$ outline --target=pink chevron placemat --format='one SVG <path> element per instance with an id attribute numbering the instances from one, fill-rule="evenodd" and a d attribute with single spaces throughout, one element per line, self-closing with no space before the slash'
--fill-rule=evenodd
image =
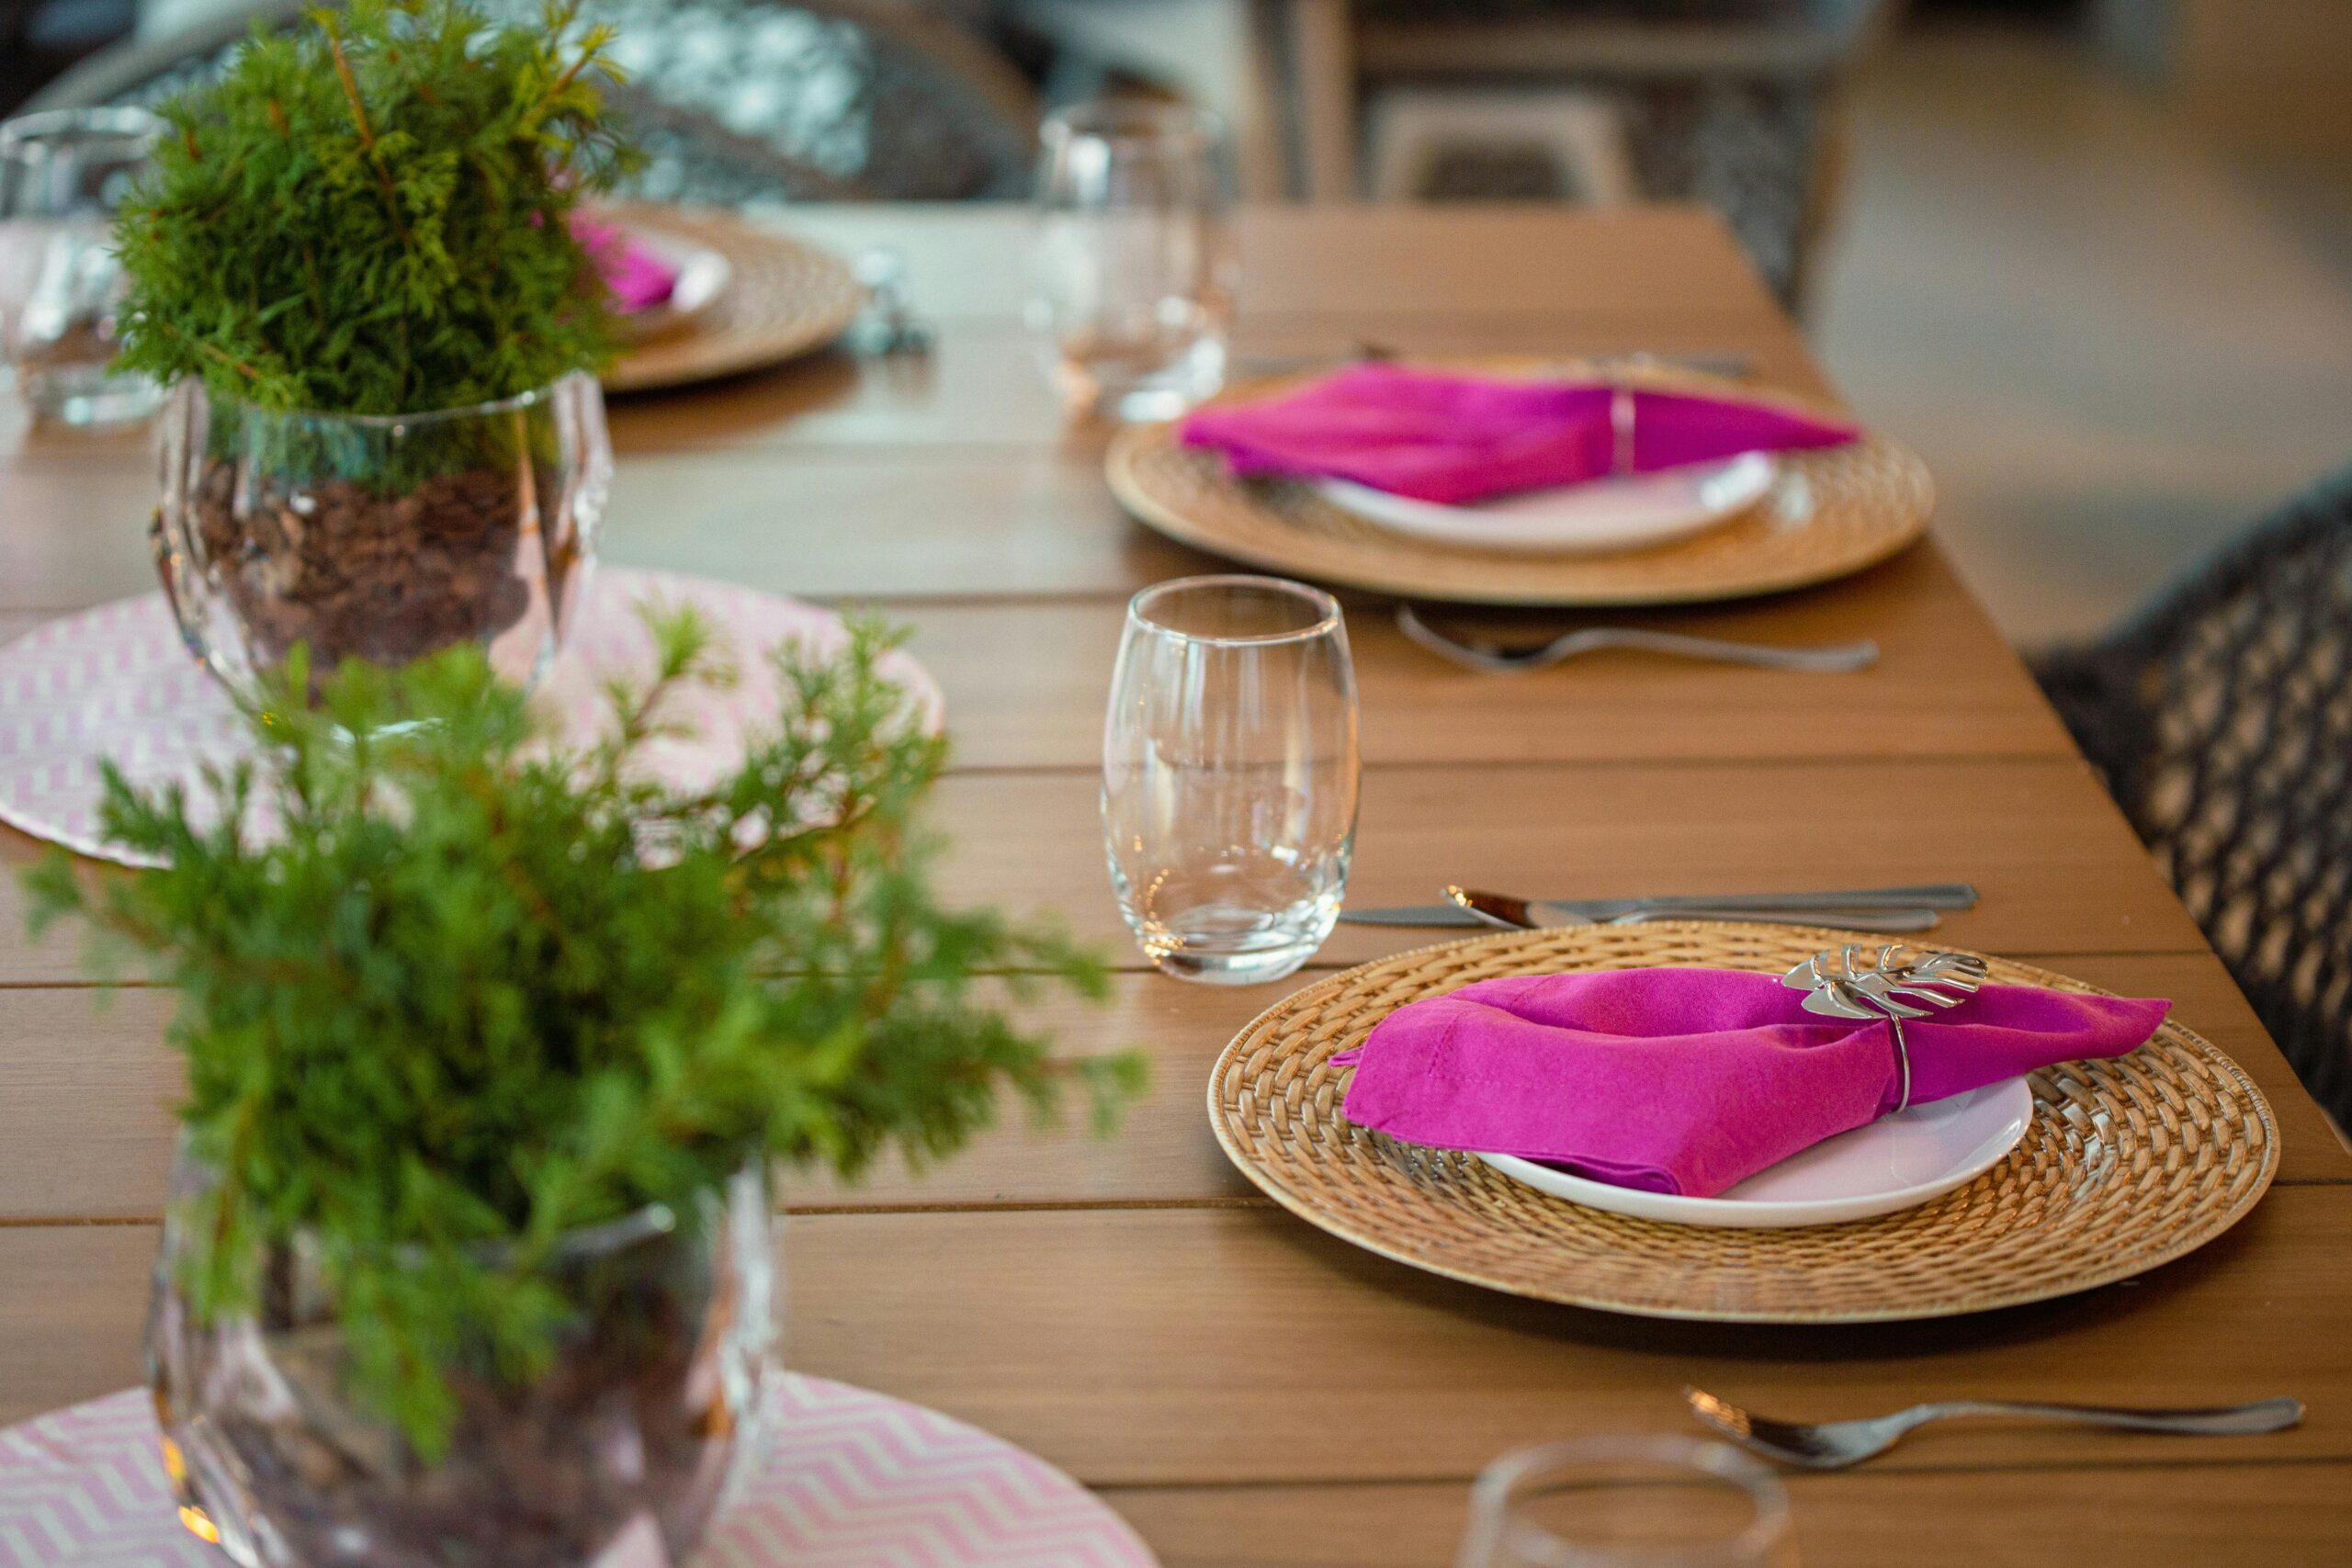
<path id="1" fill-rule="evenodd" d="M 789 1373 L 778 1378 L 773 1436 L 740 1501 L 717 1522 L 693 1562 L 702 1568 L 1154 1568 L 1155 1557 L 1118 1516 L 1059 1470 L 1000 1438 L 928 1409 L 842 1383 Z M 160 1461 L 152 1404 L 146 1391 L 131 1389 L 0 1431 L 0 1565 L 25 1568 L 218 1568 L 227 1560 L 179 1527 Z"/>
<path id="2" fill-rule="evenodd" d="M 248 733 L 224 691 L 187 650 L 164 596 L 158 593 L 117 602 L 43 625 L 0 649 L 0 821 L 85 854 L 137 864 L 137 858 L 99 840 L 100 759 L 111 757 L 136 784 L 184 784 L 200 812 L 214 808 L 198 775 L 206 762 L 231 762 L 250 750 Z M 564 650 L 538 692 L 562 736 L 576 739 L 601 732 L 605 711 L 600 684 L 612 675 L 649 671 L 653 648 L 636 609 L 642 602 L 694 603 L 714 620 L 732 648 L 742 679 L 726 692 L 685 694 L 669 712 L 696 734 L 697 739 L 653 741 L 648 759 L 658 776 L 688 789 L 718 774 L 740 756 L 746 732 L 772 726 L 778 696 L 763 649 L 787 640 L 823 652 L 846 636 L 840 618 L 819 606 L 707 579 L 608 568 L 594 575 Z M 937 724 L 943 710 L 937 686 L 918 662 L 903 653 L 893 656 L 890 671 Z M 270 828 L 258 803 L 249 825 L 258 833 Z"/>

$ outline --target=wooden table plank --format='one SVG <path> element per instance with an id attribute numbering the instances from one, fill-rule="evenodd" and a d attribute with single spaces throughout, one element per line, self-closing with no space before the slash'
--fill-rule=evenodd
<path id="1" fill-rule="evenodd" d="M 1548 897 L 1770 890 L 1805 885 L 1862 886 L 1967 880 L 1981 890 L 1980 907 L 1948 918 L 1940 932 L 1957 944 L 2007 953 L 2202 951 L 2202 939 L 2080 762 L 2026 759 L 1755 763 L 1496 766 L 1472 771 L 1416 765 L 1367 769 L 1350 898 L 1361 906 L 1429 902 L 1448 881 Z M 1065 912 L 1078 931 L 1125 943 L 1100 857 L 1097 776 L 1091 773 L 964 774 L 942 784 L 938 819 L 956 842 L 942 880 L 954 896 Z M 1429 934 L 1340 926 L 1321 953 L 1326 962 L 1354 963 L 1423 944 Z"/>
<path id="2" fill-rule="evenodd" d="M 2153 1404 L 2219 1404 L 2294 1393 L 2312 1404 L 2301 1429 L 2259 1438 L 2167 1438 L 2163 1451 L 2180 1461 L 2352 1458 L 2352 1403 L 2324 1396 L 2352 1380 L 2352 1339 L 2339 1332 L 2352 1278 L 2352 1189 L 2278 1187 L 2237 1229 L 2196 1254 L 2129 1284 L 2009 1311 L 1925 1324 L 1787 1327 L 1671 1323 L 1589 1313 L 1482 1292 L 1374 1258 L 1270 1208 L 795 1215 L 786 1225 L 787 1364 L 919 1402 L 985 1427 L 1096 1485 L 1464 1479 L 1504 1449 L 1553 1437 L 1680 1427 L 1678 1390 L 1689 1382 L 1764 1409 L 1829 1417 L 1960 1394 Z M 35 1283 L 0 1294 L 0 1421 L 106 1392 L 135 1381 L 152 1226 L 0 1227 L 0 1279 Z M 1888 1471 L 1993 1464 L 2077 1466 L 2147 1457 L 2146 1436 L 1992 1426 L 1951 1427 L 1879 1461 Z"/>
<path id="3" fill-rule="evenodd" d="M 1124 594 L 1148 581 L 1208 567 L 1212 558 L 1166 541 L 1127 519 L 1102 485 L 1101 430 L 1078 430 L 1040 441 L 1060 425 L 1024 338 L 1011 329 L 976 328 L 944 337 L 931 362 L 873 365 L 833 355 L 707 392 L 615 403 L 612 423 L 619 460 L 605 526 L 605 558 L 707 573 L 807 596 Z M 154 476 L 142 442 L 116 434 L 82 440 L 50 432 L 0 448 L 0 492 L 6 496 L 12 526 L 0 536 L 0 608 L 62 609 L 153 590 L 154 574 L 144 526 L 154 502 Z M 1673 347 L 1662 333 L 1545 323 L 1475 336 L 1385 333 L 1413 350 L 1618 351 L 1635 346 Z M 1753 353 L 1788 381 L 1802 378 L 1802 346 L 1785 327 L 1764 324 L 1741 333 L 1701 333 L 1693 347 Z"/>
<path id="4" fill-rule="evenodd" d="M 1714 213 L 1702 207 L 1657 204 L 1598 212 L 1514 204 L 1449 206 L 1440 219 L 1410 207 L 1263 207 L 1244 210 L 1236 220 L 1243 282 L 1237 294 L 1242 317 L 1313 315 L 1349 318 L 1406 313 L 1462 319 L 1537 315 L 1562 310 L 1781 319 L 1777 306 Z M 876 244 L 898 251 L 905 262 L 910 296 L 922 311 L 942 320 L 1016 318 L 1028 289 L 1029 229 L 1025 209 L 1015 207 L 864 204 L 792 209 L 783 226 L 849 254 Z"/>
<path id="5" fill-rule="evenodd" d="M 1448 881 L 1555 897 L 1784 889 L 1807 885 L 1865 886 L 1968 880 L 1983 894 L 1978 908 L 1949 917 L 1941 931 L 1953 943 L 2014 955 L 2093 952 L 2199 953 L 2203 940 L 2080 761 L 2032 759 L 1494 766 L 1477 771 L 1416 765 L 1367 769 L 1350 897 L 1361 906 L 1429 902 Z M 954 843 L 940 880 L 947 897 L 1061 914 L 1078 932 L 1137 963 L 1110 893 L 1099 840 L 1099 776 L 1092 770 L 957 774 L 941 783 L 933 818 Z M 42 943 L 0 942 L 0 985 L 85 981 L 93 973 L 79 943 L 63 931 Z M 1341 925 L 1321 953 L 1325 963 L 1361 963 L 1445 935 Z M 0 829 L 0 870 L 27 864 L 42 851 L 21 834 Z M 0 876 L 0 933 L 20 930 L 23 896 L 13 876 Z"/>
<path id="6" fill-rule="evenodd" d="M 2352 1465 L 2333 1461 L 2290 1464 L 2177 1464 L 2152 1457 L 2144 1464 L 2034 1472 L 2007 1469 L 1919 1474 L 1876 1470 L 1788 1478 L 1797 1548 L 1804 1568 L 1981 1568 L 1989 1563 L 2120 1562 L 2140 1568 L 2211 1568 L 2221 1563 L 2267 1568 L 2342 1568 L 2346 1549 L 2345 1497 L 2352 1493 Z M 1453 1561 L 1466 1516 L 1469 1489 L 1461 1483 L 1433 1484 L 1109 1489 L 1103 1498 L 1136 1526 L 1168 1568 L 1430 1568 Z"/>
<path id="7" fill-rule="evenodd" d="M 876 362 L 828 353 L 707 386 L 612 398 L 607 404 L 613 439 L 620 458 L 689 452 L 804 452 L 847 448 L 953 446 L 1050 452 L 1063 446 L 1098 450 L 1104 432 L 1078 426 L 1066 431 L 1030 334 L 1014 321 L 946 322 L 929 356 Z M 1776 319 L 1744 315 L 1693 318 L 1688 314 L 1598 315 L 1570 306 L 1535 315 L 1498 320 L 1388 315 L 1329 320 L 1283 318 L 1246 324 L 1234 343 L 1233 380 L 1302 372 L 1317 359 L 1338 364 L 1366 342 L 1397 353 L 1424 356 L 1621 355 L 1639 352 L 1740 357 L 1752 363 L 1751 383 L 1830 398 L 1795 331 Z M 14 487 L 14 470 L 46 466 L 73 476 L 109 468 L 139 481 L 136 509 L 124 514 L 141 521 L 153 498 L 149 435 L 140 432 L 86 433 L 26 429 L 13 404 L 0 404 L 0 474 Z"/>
<path id="8" fill-rule="evenodd" d="M 1939 554 L 1918 549 L 1840 586 L 1718 609 L 1611 613 L 1608 621 L 1788 645 L 1875 638 L 1883 655 L 1865 682 L 1722 666 L 1614 651 L 1521 677 L 1498 678 L 1461 671 L 1406 641 L 1381 602 L 1351 600 L 1350 631 L 1364 715 L 1363 754 L 1377 763 L 1937 756 L 2073 756 L 2072 743 L 2021 668 L 1993 640 L 1973 604 Z M 1102 716 L 1125 611 L 1117 590 L 1109 598 L 1004 603 L 883 598 L 849 601 L 915 629 L 914 650 L 944 685 L 957 768 L 1092 767 L 1099 763 Z M 1466 613 L 1459 624 L 1510 640 L 1532 639 L 1582 617 Z M 1841 722 L 1824 692 L 1869 692 L 1871 722 Z M 808 560 L 776 541 L 764 550 L 778 579 L 805 575 Z M 52 611 L 0 611 L 0 641 L 32 628 Z M 711 568 L 758 575 L 751 552 L 729 549 Z M 144 563 L 125 558 L 110 572 L 133 592 Z M 1530 714 L 1554 710 L 1574 714 L 1574 722 L 1530 722 Z M 852 529 L 838 545 L 844 563 L 858 557 Z M 648 543 L 642 554 L 656 560 L 671 554 Z"/>
<path id="9" fill-rule="evenodd" d="M 1746 604 L 1659 612 L 1610 612 L 1608 621 L 1788 645 L 1876 638 L 1883 655 L 1865 682 L 1733 668 L 1617 651 L 1524 676 L 1500 679 L 1458 670 L 1407 642 L 1382 602 L 1351 598 L 1350 629 L 1362 694 L 1366 761 L 1478 762 L 1553 760 L 1724 760 L 1763 757 L 2073 755 L 2072 742 L 1939 553 L 1916 549 L 1849 582 Z M 958 767 L 1093 767 L 1129 575 L 1214 565 L 1132 528 L 1109 524 L 1090 573 L 1106 596 L 1069 601 L 935 601 L 887 595 L 895 587 L 968 589 L 983 564 L 1082 549 L 1066 525 L 1016 543 L 1002 528 L 967 522 L 960 530 L 931 510 L 904 514 L 927 533 L 899 557 L 919 573 L 873 592 L 878 574 L 857 527 L 761 526 L 747 501 L 699 541 L 691 525 L 659 538 L 625 530 L 607 558 L 681 565 L 807 595 L 848 585 L 863 590 L 845 601 L 915 628 L 915 650 L 944 685 Z M 77 554 L 51 607 L 0 610 L 0 641 L 69 609 L 152 589 L 152 568 L 139 550 L 111 537 Z M 1464 612 L 1459 623 L 1512 641 L 1535 638 L 1587 616 Z M 1868 691 L 1871 722 L 1848 723 L 1824 693 Z M 1572 712 L 1575 722 L 1530 723 L 1531 712 Z"/>
<path id="10" fill-rule="evenodd" d="M 1362 745 L 1368 763 L 1637 760 L 1709 761 L 1777 757 L 2075 756 L 2072 741 L 2007 649 L 1987 647 L 1984 618 L 1937 553 L 1916 550 L 1841 587 L 1715 610 L 1608 614 L 1607 622 L 1792 645 L 1876 638 L 1883 659 L 1870 673 L 1851 680 L 1716 666 L 1640 654 L 1612 652 L 1522 676 L 1498 677 L 1464 671 L 1408 642 L 1382 603 L 1351 602 L 1347 618 L 1363 716 Z M 943 682 L 957 767 L 1098 766 L 1102 715 L 1125 611 L 1117 602 L 1006 604 L 883 603 L 883 611 L 915 626 L 914 651 Z M 1459 624 L 1512 641 L 1532 641 L 1589 618 L 1570 614 L 1521 616 L 1469 614 Z M 1844 722 L 1839 694 L 1868 697 L 1868 722 Z"/>
<path id="11" fill-rule="evenodd" d="M 1040 433 L 1057 430 L 1062 414 L 1039 364 L 1036 341 L 1014 321 L 945 322 L 929 356 L 876 363 L 829 355 L 710 387 L 615 399 L 611 404 L 616 446 L 623 456 L 689 450 L 803 449 L 839 446 L 983 445 L 1038 448 Z M 1345 318 L 1352 326 L 1299 317 L 1247 323 L 1236 338 L 1230 373 L 1233 382 L 1303 371 L 1317 359 L 1338 365 L 1367 342 L 1395 353 L 1432 357 L 1531 354 L 1546 356 L 1645 353 L 1747 359 L 1753 383 L 1820 396 L 1828 395 L 1794 331 L 1779 322 L 1742 317 L 1693 318 L 1681 314 L 1599 315 L 1572 308 L 1501 321 L 1397 315 Z"/>
<path id="12" fill-rule="evenodd" d="M 1155 1077 L 1148 1097 L 1129 1111 L 1114 1138 L 1096 1139 L 1080 1118 L 1051 1129 L 1014 1121 L 940 1168 L 914 1175 L 890 1161 L 854 1188 L 811 1177 L 786 1182 L 782 1198 L 792 1208 L 1213 1204 L 1263 1201 L 1216 1146 L 1203 1111 L 1203 1091 L 1218 1052 L 1275 994 L 1272 987 L 1225 989 L 1184 986 L 1154 975 L 1119 975 L 1106 1008 L 1059 998 L 1018 1010 L 1071 1054 L 1130 1045 L 1148 1055 Z M 0 988 L 0 1222 L 153 1219 L 159 1213 L 172 1151 L 171 1116 L 182 1078 L 161 1033 L 174 1004 L 168 992 L 138 989 L 104 1000 L 86 989 Z M 2218 962 L 2209 954 L 2055 957 L 2054 965 L 2110 990 L 2172 998 L 2176 1018 L 2240 1062 L 2270 1099 L 2280 1125 L 2281 1182 L 2352 1182 L 2352 1162 Z"/>

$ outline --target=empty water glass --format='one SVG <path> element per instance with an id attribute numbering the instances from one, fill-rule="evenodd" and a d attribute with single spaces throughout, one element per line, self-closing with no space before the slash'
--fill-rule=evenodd
<path id="1" fill-rule="evenodd" d="M 1227 184 L 1220 132 L 1214 118 L 1180 105 L 1109 100 L 1075 106 L 1050 116 L 1043 127 L 1029 320 L 1043 342 L 1050 375 L 1074 412 L 1126 419 L 1170 418 L 1216 391 L 1223 380 L 1232 281 L 1231 251 L 1224 220 Z"/>
<path id="2" fill-rule="evenodd" d="M 1102 806 L 1111 877 L 1124 915 L 1147 955 L 1166 974 L 1230 986 L 1272 980 L 1297 970 L 1330 933 L 1343 897 L 1357 816 L 1359 773 L 1355 682 L 1340 608 L 1328 592 L 1278 579 L 1223 574 L 1176 580 L 1142 592 L 1130 603 L 1106 719 Z"/>
<path id="3" fill-rule="evenodd" d="M 1770 1469 L 1729 1445 L 1668 1436 L 1574 1439 L 1518 1450 L 1490 1464 L 1473 1488 L 1469 1524 L 1457 1568 L 1794 1568 L 1796 1559 L 1785 1490 Z"/>
<path id="4" fill-rule="evenodd" d="M 111 235 L 114 211 L 147 159 L 162 122 L 141 108 L 107 107 L 43 112 L 0 123 L 0 351 L 14 368 L 20 391 L 36 414 L 76 425 L 107 424 L 142 418 L 160 404 L 161 389 L 145 377 L 114 371 L 122 278 Z"/>

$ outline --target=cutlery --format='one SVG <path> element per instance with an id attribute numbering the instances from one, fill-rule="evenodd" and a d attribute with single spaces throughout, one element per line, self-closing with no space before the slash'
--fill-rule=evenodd
<path id="1" fill-rule="evenodd" d="M 921 355 L 930 353 L 935 336 L 931 326 L 916 315 L 907 292 L 905 262 L 901 254 L 892 248 L 876 246 L 860 253 L 853 264 L 854 276 L 868 295 L 865 305 L 844 334 L 854 350 L 872 356 Z"/>
<path id="2" fill-rule="evenodd" d="M 1832 926 L 1879 932 L 1914 932 L 1934 929 L 1939 922 L 1938 912 L 1926 907 L 1883 906 L 1869 908 L 1816 905 L 1792 906 L 1745 902 L 1729 905 L 1693 904 L 1667 909 L 1646 908 L 1600 916 L 1566 906 L 1531 902 L 1506 896 L 1449 886 L 1447 896 L 1481 924 L 1509 930 L 1535 930 L 1604 924 L 1633 924 L 1655 919 L 1715 919 L 1747 922 Z"/>
<path id="3" fill-rule="evenodd" d="M 1462 667 L 1487 672 L 1524 672 L 1548 668 L 1580 655 L 1614 648 L 1799 672 L 1851 672 L 1874 665 L 1880 650 L 1873 640 L 1810 647 L 1789 647 L 1742 642 L 1636 627 L 1584 627 L 1532 646 L 1493 647 L 1461 641 L 1435 629 L 1409 604 L 1397 606 L 1396 623 L 1408 638 L 1427 650 Z"/>
<path id="4" fill-rule="evenodd" d="M 1979 895 L 1965 883 L 1784 893 L 1662 896 L 1626 898 L 1521 900 L 1598 920 L 1616 919 L 1628 915 L 1687 914 L 1698 909 L 1859 910 L 1916 908 L 1962 910 L 1974 908 Z M 1342 922 L 1369 925 L 1467 928 L 1486 924 L 1465 908 L 1449 903 L 1343 910 Z"/>
<path id="5" fill-rule="evenodd" d="M 1831 888 L 1802 894 L 1667 894 L 1650 898 L 1507 898 L 1499 894 L 1484 894 L 1484 898 L 1541 909 L 1544 924 L 1579 924 L 1635 917 L 1725 912 L 1736 917 L 1767 909 L 1821 917 L 1815 924 L 1836 924 L 1826 918 L 1840 912 L 1871 912 L 1874 909 L 1974 909 L 1976 890 L 1964 882 L 1930 882 L 1890 888 Z M 1342 909 L 1340 919 L 1353 926 L 1483 926 L 1488 924 L 1462 905 L 1448 903 L 1417 903 L 1379 909 Z"/>
<path id="6" fill-rule="evenodd" d="M 1667 353 L 1624 353 L 1564 360 L 1544 367 L 1553 371 L 1638 369 L 1649 367 L 1684 370 L 1735 380 L 1750 379 L 1758 373 L 1758 360 L 1754 355 L 1734 351 L 1697 351 Z M 1296 354 L 1242 355 L 1235 356 L 1236 368 L 1250 375 L 1270 375 L 1369 362 L 1393 362 L 1411 357 L 1396 345 L 1374 340 L 1356 340 L 1341 351 Z"/>
<path id="7" fill-rule="evenodd" d="M 1910 1430 L 1927 1422 L 1956 1416 L 2007 1416 L 2137 1430 L 2206 1435 L 2247 1435 L 2285 1430 L 2301 1423 L 2304 1405 L 2293 1398 L 2278 1398 L 2234 1406 L 2166 1410 L 1997 1401 L 1955 1401 L 1924 1404 L 1882 1416 L 1812 1424 L 1783 1422 L 1758 1416 L 1699 1389 L 1685 1387 L 1689 1406 L 1702 1423 L 1748 1450 L 1792 1466 L 1826 1470 L 1844 1468 L 1882 1454 Z"/>

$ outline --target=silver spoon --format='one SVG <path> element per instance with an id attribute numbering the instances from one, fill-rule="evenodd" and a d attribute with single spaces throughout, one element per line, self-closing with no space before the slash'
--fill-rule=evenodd
<path id="1" fill-rule="evenodd" d="M 1792 1466 L 1822 1470 L 1843 1469 L 1882 1454 L 1910 1430 L 1928 1422 L 1956 1416 L 2001 1416 L 2177 1434 L 2241 1435 L 2274 1432 L 2296 1427 L 2304 1416 L 2302 1403 L 2288 1397 L 2233 1406 L 2166 1410 L 1996 1401 L 1955 1401 L 1924 1404 L 1882 1416 L 1815 1424 L 1783 1422 L 1755 1415 L 1703 1391 L 1685 1387 L 1685 1400 L 1702 1423 L 1750 1450 Z"/>
<path id="2" fill-rule="evenodd" d="M 1867 669 L 1877 660 L 1879 649 L 1873 640 L 1802 649 L 1747 643 L 1634 627 L 1589 627 L 1567 633 L 1538 646 L 1499 649 L 1461 642 L 1432 628 L 1410 604 L 1398 605 L 1396 621 L 1406 637 L 1430 652 L 1465 668 L 1490 672 L 1524 672 L 1547 668 L 1580 655 L 1607 649 L 1625 649 L 1799 672 L 1848 672 Z"/>

